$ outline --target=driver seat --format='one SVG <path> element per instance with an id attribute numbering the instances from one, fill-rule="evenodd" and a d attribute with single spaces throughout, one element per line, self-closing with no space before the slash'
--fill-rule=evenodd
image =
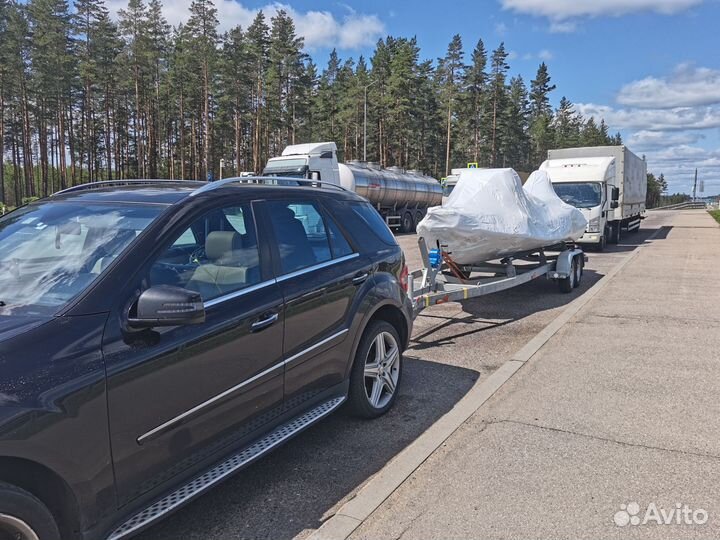
<path id="1" fill-rule="evenodd" d="M 249 247 L 243 250 L 243 237 L 235 231 L 213 231 L 208 234 L 205 243 L 205 255 L 209 262 L 201 264 L 194 272 L 185 288 L 198 292 L 204 300 L 209 300 L 238 290 L 258 282 L 260 277 L 258 256 L 256 247 Z"/>

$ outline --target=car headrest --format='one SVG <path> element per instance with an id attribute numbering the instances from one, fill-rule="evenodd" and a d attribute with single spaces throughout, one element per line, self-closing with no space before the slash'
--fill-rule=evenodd
<path id="1" fill-rule="evenodd" d="M 208 234 L 205 244 L 205 253 L 208 259 L 215 260 L 227 255 L 231 251 L 242 249 L 242 239 L 241 235 L 233 231 L 213 231 Z"/>
<path id="2" fill-rule="evenodd" d="M 282 208 L 278 210 L 278 216 L 282 219 L 289 221 L 296 219 L 296 217 L 295 213 L 292 209 L 285 207 Z"/>

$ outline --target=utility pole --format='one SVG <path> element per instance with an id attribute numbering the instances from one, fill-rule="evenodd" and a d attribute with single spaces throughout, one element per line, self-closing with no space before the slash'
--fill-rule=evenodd
<path id="1" fill-rule="evenodd" d="M 374 85 L 378 81 L 376 80 L 364 86 L 364 112 L 363 135 L 363 161 L 367 162 L 367 92 L 368 88 Z"/>
<path id="2" fill-rule="evenodd" d="M 696 202 L 697 182 L 697 179 L 698 171 L 696 167 L 695 172 L 694 180 L 693 195 L 693 202 Z"/>

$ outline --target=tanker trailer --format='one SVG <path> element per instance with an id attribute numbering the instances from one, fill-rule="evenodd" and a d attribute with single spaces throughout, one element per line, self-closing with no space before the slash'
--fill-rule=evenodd
<path id="1" fill-rule="evenodd" d="M 417 171 L 407 171 L 397 167 L 383 168 L 372 162 L 351 161 L 346 164 L 337 162 L 337 150 L 334 142 L 326 142 L 287 146 L 280 157 L 271 158 L 263 171 L 263 176 L 278 176 L 314 179 L 337 184 L 366 198 L 372 203 L 391 228 L 398 229 L 402 232 L 413 232 L 417 224 L 425 215 L 428 207 L 442 205 L 442 187 L 438 181 Z"/>

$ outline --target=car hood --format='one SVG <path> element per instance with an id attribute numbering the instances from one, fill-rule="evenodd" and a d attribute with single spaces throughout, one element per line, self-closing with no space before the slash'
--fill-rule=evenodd
<path id="1" fill-rule="evenodd" d="M 38 327 L 52 319 L 51 317 L 15 315 L 0 315 L 0 343 Z"/>

